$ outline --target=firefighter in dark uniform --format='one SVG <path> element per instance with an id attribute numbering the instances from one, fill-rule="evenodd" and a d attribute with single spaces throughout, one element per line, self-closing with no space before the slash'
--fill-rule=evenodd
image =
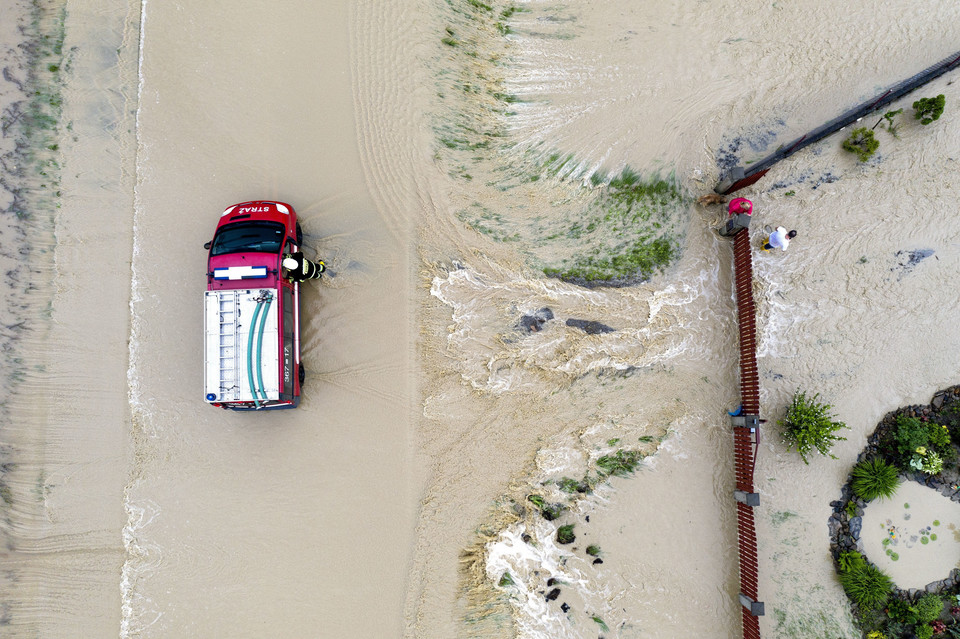
<path id="1" fill-rule="evenodd" d="M 325 264 L 321 259 L 314 262 L 306 258 L 302 252 L 298 251 L 291 254 L 284 254 L 282 260 L 281 264 L 283 272 L 283 276 L 297 282 L 302 282 L 312 279 L 320 279 L 322 273 L 325 269 Z"/>

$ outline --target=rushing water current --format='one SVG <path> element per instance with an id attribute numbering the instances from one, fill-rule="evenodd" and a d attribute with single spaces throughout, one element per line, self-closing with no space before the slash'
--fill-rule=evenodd
<path id="1" fill-rule="evenodd" d="M 730 243 L 714 231 L 726 215 L 722 204 L 697 204 L 730 165 L 750 162 L 960 48 L 960 5 L 948 1 L 864 3 L 679 0 L 642 4 L 629 0 L 346 0 L 232 3 L 221 0 L 12 0 L 0 7 L 4 70 L 0 258 L 8 284 L 0 315 L 4 362 L 1 488 L 5 569 L 0 579 L 0 623 L 10 636 L 543 638 L 737 637 L 739 616 L 732 448 L 727 411 L 737 406 L 737 332 Z M 742 195 L 753 200 L 752 232 L 781 225 L 799 231 L 788 251 L 754 252 L 763 432 L 755 475 L 764 637 L 855 637 L 845 598 L 833 574 L 826 523 L 838 489 L 880 415 L 906 402 L 921 402 L 960 376 L 955 285 L 960 259 L 958 90 L 954 71 L 917 93 L 947 96 L 944 117 L 926 127 L 913 120 L 909 95 L 893 129 L 875 127 L 880 151 L 864 164 L 842 149 L 843 131 L 784 161 Z M 308 252 L 326 260 L 330 272 L 303 295 L 303 354 L 308 372 L 303 404 L 295 411 L 250 415 L 214 411 L 202 401 L 201 305 L 206 242 L 224 206 L 264 196 L 291 203 L 300 214 Z M 774 424 L 796 389 L 819 394 L 849 427 L 832 453 L 804 464 L 783 444 Z M 572 526 L 575 542 L 557 543 L 559 527 Z M 552 503 L 564 506 L 551 521 L 539 513 Z"/>

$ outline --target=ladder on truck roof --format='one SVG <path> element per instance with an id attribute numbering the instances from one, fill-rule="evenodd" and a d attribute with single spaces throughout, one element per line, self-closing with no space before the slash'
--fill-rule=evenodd
<path id="1" fill-rule="evenodd" d="M 223 399 L 237 401 L 240 397 L 240 358 L 238 357 L 240 302 L 239 294 L 228 296 L 218 296 L 219 302 L 219 355 L 220 387 Z M 232 397 L 227 396 L 232 392 Z"/>
<path id="2" fill-rule="evenodd" d="M 205 295 L 204 318 L 205 327 L 204 348 L 204 390 L 206 401 L 213 403 L 231 402 L 252 403 L 259 407 L 258 403 L 279 400 L 281 381 L 278 374 L 280 364 L 278 331 L 279 325 L 279 305 L 274 289 L 238 289 L 230 290 L 207 291 Z"/>

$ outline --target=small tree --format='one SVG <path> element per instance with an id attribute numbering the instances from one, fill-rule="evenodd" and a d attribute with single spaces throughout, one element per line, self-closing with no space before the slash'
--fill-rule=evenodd
<path id="1" fill-rule="evenodd" d="M 912 105 L 915 111 L 914 118 L 920 120 L 922 125 L 928 125 L 933 121 L 939 119 L 944 109 L 945 103 L 945 96 L 941 94 L 933 98 L 922 98 L 916 101 Z"/>
<path id="2" fill-rule="evenodd" d="M 887 122 L 886 128 L 895 138 L 899 138 L 898 131 L 900 124 L 898 123 L 893 123 L 896 116 L 902 113 L 903 108 L 892 111 L 886 112 L 883 117 Z"/>
<path id="3" fill-rule="evenodd" d="M 810 464 L 806 456 L 814 449 L 827 456 L 836 459 L 829 451 L 835 441 L 841 441 L 847 438 L 834 434 L 847 426 L 842 422 L 834 421 L 830 412 L 833 406 L 817 402 L 819 394 L 815 394 L 810 400 L 806 396 L 805 391 L 796 391 L 783 419 L 778 421 L 778 425 L 784 429 L 786 442 L 796 449 L 805 463 Z"/>
<path id="4" fill-rule="evenodd" d="M 854 130 L 846 140 L 842 144 L 843 149 L 855 153 L 861 162 L 865 161 L 871 157 L 876 151 L 879 146 L 879 141 L 876 140 L 873 131 L 865 127 L 861 127 Z"/>

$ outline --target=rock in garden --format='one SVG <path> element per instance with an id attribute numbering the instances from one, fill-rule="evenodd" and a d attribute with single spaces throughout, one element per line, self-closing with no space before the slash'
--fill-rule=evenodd
<path id="1" fill-rule="evenodd" d="M 858 516 L 850 519 L 849 524 L 849 531 L 851 536 L 856 539 L 860 537 L 860 535 L 862 524 L 862 519 Z"/>

